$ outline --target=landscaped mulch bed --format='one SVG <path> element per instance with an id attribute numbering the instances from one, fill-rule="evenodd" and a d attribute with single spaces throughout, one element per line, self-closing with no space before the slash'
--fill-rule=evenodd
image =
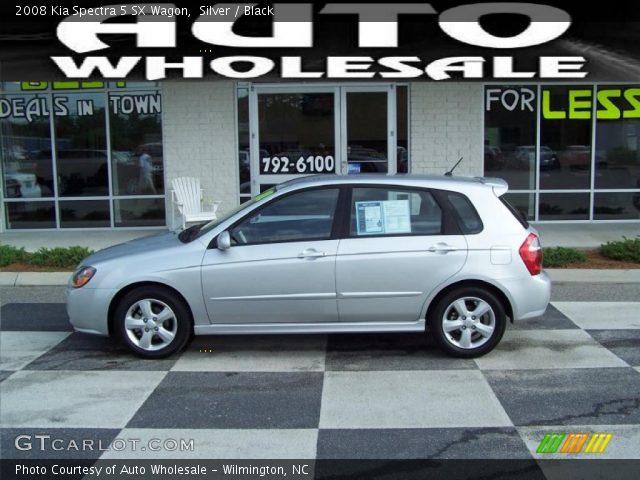
<path id="1" fill-rule="evenodd" d="M 585 252 L 588 259 L 584 262 L 579 262 L 568 264 L 562 267 L 556 267 L 559 268 L 593 269 L 640 269 L 640 263 L 624 261 L 613 260 L 603 256 L 598 250 L 589 250 Z"/>

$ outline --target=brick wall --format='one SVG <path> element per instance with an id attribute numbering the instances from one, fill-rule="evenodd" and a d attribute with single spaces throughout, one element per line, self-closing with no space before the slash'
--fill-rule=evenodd
<path id="1" fill-rule="evenodd" d="M 165 171 L 165 186 L 167 193 L 167 223 L 171 226 L 171 199 L 170 192 L 172 179 L 182 176 L 191 176 L 200 178 L 206 200 L 221 200 L 220 212 L 227 211 L 237 205 L 239 200 L 238 165 L 235 113 L 235 82 L 220 81 L 212 82 L 167 81 L 162 83 L 163 116 L 163 136 Z"/>
<path id="2" fill-rule="evenodd" d="M 410 133 L 411 137 L 411 174 L 442 174 L 453 166 L 462 155 L 465 159 L 455 170 L 456 175 L 483 175 L 483 114 L 482 110 L 483 88 L 482 84 L 452 83 L 425 83 L 411 83 Z"/>

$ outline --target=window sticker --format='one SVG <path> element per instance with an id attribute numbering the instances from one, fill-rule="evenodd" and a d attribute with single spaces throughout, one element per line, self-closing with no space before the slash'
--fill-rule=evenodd
<path id="1" fill-rule="evenodd" d="M 357 235 L 375 235 L 386 234 L 407 233 L 411 233 L 410 209 L 408 200 L 391 200 L 389 201 L 374 201 L 356 202 L 356 217 Z"/>
<path id="2" fill-rule="evenodd" d="M 356 202 L 356 213 L 357 235 L 367 235 L 384 233 L 384 228 L 382 222 L 382 202 L 378 201 L 373 202 Z"/>
<path id="3" fill-rule="evenodd" d="M 385 233 L 391 234 L 394 233 L 411 233 L 410 209 L 408 200 L 395 200 L 393 201 L 387 201 L 383 202 L 383 216 L 385 228 Z"/>

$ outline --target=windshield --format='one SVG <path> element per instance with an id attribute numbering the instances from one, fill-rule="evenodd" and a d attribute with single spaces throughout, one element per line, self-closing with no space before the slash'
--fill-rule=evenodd
<path id="1" fill-rule="evenodd" d="M 251 206 L 261 200 L 275 193 L 275 187 L 263 192 L 251 200 L 241 204 L 227 213 L 227 214 L 222 217 L 207 223 L 203 223 L 191 226 L 180 233 L 178 238 L 184 243 L 188 243 L 204 235 L 217 227 L 217 226 L 242 210 Z"/>

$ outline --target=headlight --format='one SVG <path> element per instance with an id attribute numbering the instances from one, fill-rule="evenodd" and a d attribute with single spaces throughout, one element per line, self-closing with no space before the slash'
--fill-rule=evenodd
<path id="1" fill-rule="evenodd" d="M 92 267 L 80 267 L 73 275 L 71 281 L 71 285 L 75 288 L 80 288 L 86 285 L 96 273 L 96 269 Z"/>

